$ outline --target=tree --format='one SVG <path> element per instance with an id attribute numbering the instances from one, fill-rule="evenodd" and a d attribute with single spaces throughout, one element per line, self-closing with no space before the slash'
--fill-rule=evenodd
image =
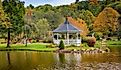
<path id="1" fill-rule="evenodd" d="M 52 29 L 50 30 L 53 30 L 57 28 L 59 24 L 61 24 L 64 20 L 63 16 L 58 12 L 50 11 L 46 12 L 48 13 L 42 14 L 44 15 L 44 19 L 45 18 L 48 20 L 50 28 Z"/>
<path id="2" fill-rule="evenodd" d="M 117 10 L 117 13 L 118 11 L 121 15 L 121 2 L 120 1 L 118 2 L 114 2 L 108 5 L 108 7 L 112 7 L 113 9 Z"/>
<path id="3" fill-rule="evenodd" d="M 64 43 L 61 39 L 59 46 L 60 51 L 61 50 L 64 49 L 65 45 L 64 47 Z"/>
<path id="4" fill-rule="evenodd" d="M 13 34 L 14 32 L 14 35 L 17 35 L 21 33 L 22 26 L 24 25 L 24 21 L 23 17 L 25 13 L 24 2 L 22 2 L 18 0 L 4 0 L 2 3 L 4 11 L 7 15 L 7 16 L 10 20 L 10 22 L 12 25 L 11 24 L 12 29 L 11 30 Z"/>
<path id="5" fill-rule="evenodd" d="M 0 21 L 2 22 L 4 19 L 4 15 L 5 17 L 4 12 L 2 8 L 2 5 L 1 0 L 0 1 Z"/>
<path id="6" fill-rule="evenodd" d="M 48 23 L 47 19 L 43 18 L 44 19 L 39 19 L 37 23 L 36 24 L 38 29 L 37 36 L 43 39 L 45 39 L 47 37 L 48 31 L 50 31 L 49 21 Z"/>
<path id="7" fill-rule="evenodd" d="M 0 32 L 2 35 L 7 32 L 8 29 L 8 38 L 7 47 L 11 47 L 9 46 L 10 42 L 10 26 L 11 26 L 9 21 L 10 21 L 8 17 L 7 18 L 2 8 L 2 5 L 1 0 L 0 1 Z"/>
<path id="8" fill-rule="evenodd" d="M 88 6 L 88 10 L 92 12 L 94 16 L 96 16 L 101 12 L 102 8 L 102 6 L 98 4 L 94 5 L 96 4 L 92 5 L 94 4 L 89 4 Z"/>
<path id="9" fill-rule="evenodd" d="M 98 32 L 102 32 L 102 33 L 107 35 L 112 33 L 116 31 L 117 25 L 117 21 L 119 14 L 117 11 L 109 7 L 106 7 L 98 16 L 95 21 L 93 25 L 94 31 Z"/>
<path id="10" fill-rule="evenodd" d="M 87 25 L 87 27 L 88 27 L 90 32 L 92 32 L 93 28 L 92 27 L 92 22 L 93 24 L 95 20 L 95 16 L 88 10 L 84 10 L 84 9 L 80 11 L 79 14 L 79 18 L 83 19 Z"/>
<path id="11" fill-rule="evenodd" d="M 35 9 L 34 8 L 34 7 L 31 3 L 27 8 Z"/>
<path id="12" fill-rule="evenodd" d="M 75 4 L 76 3 L 80 2 L 78 1 L 80 0 L 76 0 Z"/>
<path id="13" fill-rule="evenodd" d="M 67 17 L 69 22 L 73 25 L 77 27 L 78 29 L 82 30 L 81 34 L 82 36 L 86 36 L 89 32 L 88 27 L 87 29 L 87 25 L 84 20 L 77 18 L 77 20 L 72 18 L 73 17 Z"/>
<path id="14" fill-rule="evenodd" d="M 118 27 L 117 31 L 118 39 L 119 41 L 121 38 L 121 15 L 118 19 Z"/>

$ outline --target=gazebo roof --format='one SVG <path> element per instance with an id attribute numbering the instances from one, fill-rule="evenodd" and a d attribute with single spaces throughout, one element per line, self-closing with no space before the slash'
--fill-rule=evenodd
<path id="1" fill-rule="evenodd" d="M 80 32 L 81 30 L 72 25 L 70 22 L 69 23 L 67 19 L 66 21 L 53 31 L 54 32 L 59 32 L 57 33 L 61 32 L 59 33 L 63 32 L 67 32 L 71 33 Z"/>

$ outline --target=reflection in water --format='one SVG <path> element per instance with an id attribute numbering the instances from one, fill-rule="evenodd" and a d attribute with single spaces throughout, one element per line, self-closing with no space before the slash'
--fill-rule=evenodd
<path id="1" fill-rule="evenodd" d="M 98 63 L 113 62 L 121 63 L 121 52 L 116 52 L 101 54 L 80 54 L 72 53 L 74 54 L 68 53 L 60 53 L 44 52 L 19 52 L 21 51 L 17 52 L 13 51 L 9 52 L 5 52 L 1 51 L 0 54 L 0 70 L 34 70 L 32 69 L 38 70 L 36 69 L 43 70 L 47 70 L 51 68 L 53 68 L 50 70 L 53 70 L 55 68 L 60 68 L 62 69 L 68 66 L 73 67 L 70 69 L 74 70 L 76 69 L 76 65 L 81 65 L 81 64 L 86 62 L 87 63 L 91 63 L 95 62 Z M 66 65 L 67 64 L 69 65 Z"/>
<path id="2" fill-rule="evenodd" d="M 8 68 L 9 70 L 12 66 L 11 65 L 10 57 L 10 53 L 8 52 L 7 52 L 7 56 L 8 64 Z"/>
<path id="3" fill-rule="evenodd" d="M 63 53 L 59 53 L 59 58 L 60 62 L 64 63 L 65 61 L 65 54 Z"/>

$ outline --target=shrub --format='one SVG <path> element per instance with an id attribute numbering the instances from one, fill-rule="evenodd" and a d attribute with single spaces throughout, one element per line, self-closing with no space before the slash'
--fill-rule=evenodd
<path id="1" fill-rule="evenodd" d="M 32 40 L 32 43 L 36 43 L 36 40 Z"/>
<path id="2" fill-rule="evenodd" d="M 61 39 L 59 46 L 60 51 L 62 48 L 63 50 L 65 46 L 64 45 L 63 41 Z"/>
<path id="3" fill-rule="evenodd" d="M 82 43 L 87 43 L 87 37 L 82 37 Z"/>
<path id="4" fill-rule="evenodd" d="M 88 43 L 84 43 L 79 46 L 83 47 L 90 47 L 86 44 Z"/>
<path id="5" fill-rule="evenodd" d="M 88 46 L 90 47 L 94 47 L 94 46 L 96 42 L 96 38 L 94 37 L 89 37 L 88 42 Z"/>
<path id="6" fill-rule="evenodd" d="M 72 44 L 72 45 L 69 46 L 73 47 L 78 47 L 76 45 Z"/>

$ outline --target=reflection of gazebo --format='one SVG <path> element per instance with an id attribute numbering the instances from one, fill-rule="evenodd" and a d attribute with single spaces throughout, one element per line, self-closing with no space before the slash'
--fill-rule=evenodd
<path id="1" fill-rule="evenodd" d="M 53 40 L 54 44 L 59 44 L 61 40 L 63 40 L 65 45 L 67 46 L 68 45 L 74 45 L 79 46 L 81 44 L 81 40 L 80 35 L 81 30 L 72 25 L 70 22 L 68 22 L 67 18 L 66 21 L 53 31 Z"/>

